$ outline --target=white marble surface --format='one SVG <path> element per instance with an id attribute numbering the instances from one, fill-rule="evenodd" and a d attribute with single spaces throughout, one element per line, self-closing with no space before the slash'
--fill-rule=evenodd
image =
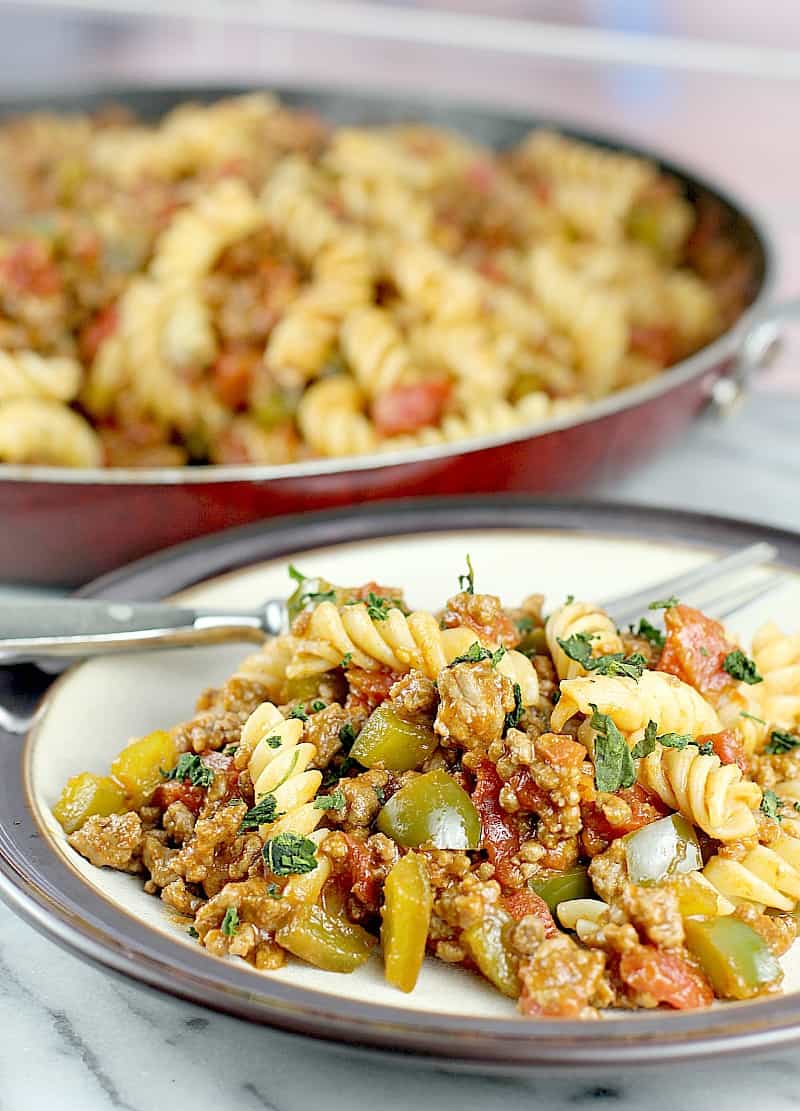
<path id="1" fill-rule="evenodd" d="M 0 1111 L 109 1111 L 113 1108 L 141 1111 L 172 1106 L 211 1109 L 302 1111 L 313 1108 L 337 1111 L 363 1106 L 398 1111 L 411 1107 L 441 1111 L 482 1111 L 502 1105 L 507 1111 L 557 1111 L 586 1106 L 655 1111 L 707 1111 L 711 1097 L 730 1111 L 782 1111 L 800 1105 L 800 1054 L 790 1049 L 753 1062 L 745 1060 L 643 1071 L 609 1071 L 599 1074 L 513 1079 L 453 1075 L 439 1069 L 418 1069 L 406 1059 L 391 1063 L 241 1023 L 107 976 L 55 947 L 0 905 Z M 659 504 L 678 504 L 800 528 L 800 447 L 800 398 L 761 389 L 731 420 L 700 422 L 674 450 L 623 481 L 602 488 L 602 495 Z"/>

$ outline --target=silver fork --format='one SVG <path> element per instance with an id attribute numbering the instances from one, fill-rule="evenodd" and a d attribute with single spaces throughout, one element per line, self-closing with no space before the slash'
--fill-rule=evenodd
<path id="1" fill-rule="evenodd" d="M 160 603 L 128 603 L 75 599 L 0 603 L 0 664 L 59 658 L 77 658 L 148 649 L 228 642 L 261 641 L 285 631 L 288 619 L 285 600 L 270 599 L 254 610 L 242 611 L 189 608 Z M 701 606 L 709 615 L 721 618 L 743 608 L 780 586 L 785 579 L 776 572 L 743 579 L 743 573 L 770 562 L 777 553 L 771 545 L 759 543 L 706 563 L 693 570 L 635 592 L 606 601 L 605 607 L 620 628 L 646 613 L 649 601 L 677 593 L 682 600 Z M 654 612 L 649 618 L 657 624 L 660 616 Z"/>

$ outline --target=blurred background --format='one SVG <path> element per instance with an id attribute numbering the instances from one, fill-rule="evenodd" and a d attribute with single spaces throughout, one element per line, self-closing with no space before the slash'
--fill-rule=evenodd
<path id="1" fill-rule="evenodd" d="M 424 98 L 450 97 L 526 109 L 535 115 L 581 123 L 654 147 L 714 177 L 759 212 L 780 246 L 779 296 L 800 290 L 800 209 L 796 203 L 800 152 L 796 129 L 800 99 L 800 5 L 794 0 L 735 0 L 707 5 L 688 0 L 341 0 L 139 0 L 4 3 L 0 0 L 0 96 L 13 97 L 35 89 L 59 90 L 105 84 L 240 82 L 263 86 L 309 84 L 354 86 L 411 91 Z M 791 336 L 781 355 L 759 382 L 759 389 L 800 389 Z"/>

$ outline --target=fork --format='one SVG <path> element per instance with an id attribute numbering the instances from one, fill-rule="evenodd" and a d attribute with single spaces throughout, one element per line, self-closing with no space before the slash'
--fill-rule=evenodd
<path id="1" fill-rule="evenodd" d="M 55 658 L 77 658 L 148 649 L 239 641 L 263 641 L 286 630 L 288 624 L 286 601 L 271 598 L 255 609 L 244 611 L 187 608 L 161 603 L 128 603 L 75 599 L 0 603 L 0 664 Z M 778 587 L 785 579 L 776 572 L 750 582 L 742 581 L 742 572 L 773 560 L 777 551 L 769 544 L 759 543 L 712 560 L 691 571 L 650 585 L 645 589 L 607 600 L 604 607 L 619 627 L 641 616 L 652 599 L 681 592 L 682 600 L 701 605 L 710 616 L 724 617 L 750 604 Z M 717 587 L 726 580 L 730 582 L 721 593 Z"/>

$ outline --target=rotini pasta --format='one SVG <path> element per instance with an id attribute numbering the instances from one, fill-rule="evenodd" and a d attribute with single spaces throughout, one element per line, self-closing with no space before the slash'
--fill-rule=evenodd
<path id="1" fill-rule="evenodd" d="M 557 642 L 578 634 L 588 636 L 591 640 L 592 655 L 599 656 L 623 651 L 622 642 L 614 624 L 604 611 L 591 603 L 573 602 L 559 607 L 548 618 L 545 628 L 548 648 L 560 679 L 570 679 L 587 674 L 585 669 L 578 661 L 568 658 Z"/>
<path id="2" fill-rule="evenodd" d="M 0 405 L 0 458 L 11 463 L 39 463 L 61 466 L 98 467 L 103 459 L 100 444 L 90 425 L 76 413 L 53 401 L 37 398 L 18 398 Z"/>
<path id="3" fill-rule="evenodd" d="M 753 639 L 753 656 L 759 672 L 763 677 L 763 685 L 759 684 L 758 696 L 762 717 L 772 724 L 791 726 L 800 720 L 800 633 L 783 634 L 774 622 L 769 622 L 757 631 Z"/>
<path id="4" fill-rule="evenodd" d="M 717 854 L 706 863 L 703 875 L 716 889 L 735 902 L 744 901 L 774 910 L 792 912 L 800 900 L 800 839 L 782 834 L 769 845 L 758 844 L 739 860 Z"/>
<path id="5" fill-rule="evenodd" d="M 632 743 L 640 738 L 649 721 L 657 722 L 661 733 L 673 732 L 698 736 L 720 732 L 721 724 L 715 710 L 695 689 L 671 674 L 646 670 L 638 680 L 626 677 L 594 675 L 564 680 L 560 685 L 561 696 L 552 716 L 552 727 L 558 732 L 577 713 L 591 715 L 593 705 L 603 714 L 607 714 Z"/>
<path id="6" fill-rule="evenodd" d="M 639 762 L 639 782 L 672 808 L 709 835 L 723 841 L 738 840 L 752 835 L 755 830 L 754 810 L 760 802 L 761 792 L 757 785 L 744 779 L 737 764 L 721 765 L 717 755 L 700 753 L 694 745 L 688 745 L 682 749 L 668 748 L 658 745 L 656 750 Z"/>
<path id="7" fill-rule="evenodd" d="M 80 364 L 72 358 L 61 356 L 44 357 L 32 351 L 0 351 L 0 404 L 18 398 L 39 398 L 60 401 L 71 401 L 79 390 L 82 374 Z"/>

